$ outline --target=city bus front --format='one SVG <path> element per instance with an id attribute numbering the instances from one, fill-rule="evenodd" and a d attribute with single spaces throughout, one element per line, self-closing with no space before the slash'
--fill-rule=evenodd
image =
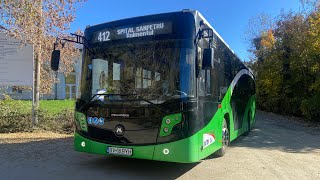
<path id="1" fill-rule="evenodd" d="M 194 19 L 192 13 L 173 13 L 128 19 L 99 25 L 87 28 L 85 34 L 89 48 L 84 50 L 82 63 L 80 96 L 76 104 L 76 121 L 75 150 L 80 151 L 101 154 L 157 160 L 183 162 L 191 162 L 197 160 L 196 154 L 192 148 L 191 140 L 187 138 L 190 134 L 189 128 L 190 120 L 194 115 L 193 110 L 196 105 L 196 90 L 194 36 L 195 36 Z"/>

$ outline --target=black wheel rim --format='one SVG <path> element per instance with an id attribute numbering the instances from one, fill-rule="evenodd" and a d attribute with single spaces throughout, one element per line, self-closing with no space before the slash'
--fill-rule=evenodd
<path id="1" fill-rule="evenodd" d="M 229 142 L 229 133 L 227 128 L 225 126 L 222 131 L 222 139 L 223 147 L 228 146 Z"/>

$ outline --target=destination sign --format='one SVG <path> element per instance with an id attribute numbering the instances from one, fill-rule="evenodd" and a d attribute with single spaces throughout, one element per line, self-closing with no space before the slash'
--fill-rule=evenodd
<path id="1" fill-rule="evenodd" d="M 93 35 L 93 39 L 92 41 L 93 43 L 110 41 L 120 39 L 125 39 L 142 37 L 159 35 L 164 34 L 168 34 L 172 33 L 172 22 L 153 22 L 151 23 L 147 23 L 136 25 L 130 26 L 126 26 L 115 28 L 106 29 L 94 32 Z"/>

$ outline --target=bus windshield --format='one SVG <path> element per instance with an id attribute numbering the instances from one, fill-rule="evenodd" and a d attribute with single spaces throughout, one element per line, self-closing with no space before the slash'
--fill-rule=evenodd
<path id="1" fill-rule="evenodd" d="M 83 69 L 81 85 L 82 96 L 94 96 L 97 94 L 104 94 L 133 95 L 147 100 L 153 103 L 158 104 L 171 99 L 186 97 L 193 97 L 195 94 L 195 68 L 193 54 L 191 49 L 182 47 L 176 47 L 177 42 L 173 40 L 164 40 L 160 41 L 156 41 L 140 43 L 126 43 L 115 45 L 105 45 L 101 43 L 96 44 L 93 48 L 96 57 L 92 58 L 89 56 L 85 57 L 85 61 Z M 121 100 L 133 97 L 127 96 L 121 96 Z"/>

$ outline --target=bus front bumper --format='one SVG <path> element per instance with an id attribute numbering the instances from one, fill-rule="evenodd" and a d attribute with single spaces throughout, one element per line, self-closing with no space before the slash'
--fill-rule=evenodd
<path id="1" fill-rule="evenodd" d="M 76 151 L 96 154 L 109 155 L 107 152 L 107 147 L 130 148 L 132 149 L 132 156 L 111 155 L 113 156 L 118 156 L 132 158 L 153 160 L 162 161 L 175 162 L 186 163 L 190 163 L 199 161 L 198 152 L 197 147 L 196 149 L 193 141 L 197 139 L 192 137 L 173 142 L 163 144 L 140 146 L 120 146 L 102 143 L 91 140 L 82 136 L 78 133 L 75 133 L 74 138 L 74 147 Z"/>

